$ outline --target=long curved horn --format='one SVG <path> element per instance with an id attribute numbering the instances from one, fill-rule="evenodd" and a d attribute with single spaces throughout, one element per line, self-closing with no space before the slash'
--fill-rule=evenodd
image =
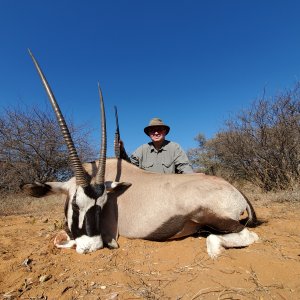
<path id="1" fill-rule="evenodd" d="M 66 143 L 68 150 L 69 154 L 69 158 L 71 165 L 74 170 L 77 184 L 83 187 L 89 186 L 89 182 L 86 175 L 81 162 L 79 158 L 68 128 L 54 95 L 45 77 L 38 63 L 29 49 L 28 50 L 30 55 L 41 79 L 49 99 L 54 111 L 62 133 Z"/>
<path id="2" fill-rule="evenodd" d="M 101 147 L 100 152 L 99 165 L 95 180 L 96 184 L 104 184 L 105 177 L 106 159 L 107 142 L 106 127 L 106 122 L 105 111 L 102 93 L 99 82 L 98 85 L 98 90 L 100 99 L 101 115 Z"/>

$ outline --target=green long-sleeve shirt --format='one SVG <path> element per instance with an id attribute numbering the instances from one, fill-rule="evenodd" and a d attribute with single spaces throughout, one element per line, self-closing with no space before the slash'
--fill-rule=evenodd
<path id="1" fill-rule="evenodd" d="M 162 146 L 159 150 L 156 150 L 152 142 L 144 144 L 135 150 L 130 157 L 131 163 L 147 171 L 159 173 L 194 173 L 190 165 L 187 155 L 177 143 L 165 140 Z"/>

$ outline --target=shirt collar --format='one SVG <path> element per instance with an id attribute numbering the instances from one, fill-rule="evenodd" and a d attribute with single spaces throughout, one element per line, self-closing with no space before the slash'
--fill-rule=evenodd
<path id="1" fill-rule="evenodd" d="M 157 149 L 155 148 L 153 142 L 150 142 L 149 144 L 150 148 L 150 152 L 159 152 L 168 150 L 164 148 L 167 146 L 166 145 L 170 142 L 166 140 L 165 139 L 160 149 L 159 150 L 155 150 Z"/>

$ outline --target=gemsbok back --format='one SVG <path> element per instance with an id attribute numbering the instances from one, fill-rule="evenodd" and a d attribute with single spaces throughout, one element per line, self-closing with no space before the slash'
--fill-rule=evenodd
<path id="1" fill-rule="evenodd" d="M 22 188 L 32 196 L 41 197 L 51 193 L 62 193 L 67 195 L 65 210 L 66 221 L 72 240 L 65 244 L 58 242 L 58 247 L 70 247 L 76 244 L 76 251 L 80 253 L 92 252 L 106 245 L 111 248 L 118 248 L 117 239 L 119 234 L 125 237 L 161 241 L 179 238 L 196 233 L 202 228 L 210 229 L 215 233 L 209 235 L 206 241 L 208 254 L 212 258 L 216 258 L 224 248 L 243 247 L 247 246 L 258 240 L 257 234 L 248 230 L 245 226 L 255 225 L 257 221 L 255 212 L 249 201 L 234 187 L 226 181 L 220 178 L 197 173 L 191 174 L 160 174 L 147 172 L 119 158 L 106 159 L 106 131 L 105 114 L 102 93 L 98 84 L 101 107 L 102 140 L 99 161 L 81 164 L 64 120 L 50 87 L 36 60 L 30 52 L 32 58 L 40 76 L 56 115 L 69 150 L 70 161 L 74 170 L 75 176 L 66 182 L 52 182 L 27 184 Z M 247 211 L 247 219 L 240 220 L 243 211 Z"/>

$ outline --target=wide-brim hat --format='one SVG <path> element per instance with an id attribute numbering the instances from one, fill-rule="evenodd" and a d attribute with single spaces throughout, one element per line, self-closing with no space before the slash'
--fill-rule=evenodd
<path id="1" fill-rule="evenodd" d="M 144 131 L 146 135 L 149 135 L 149 130 L 153 127 L 164 127 L 166 130 L 166 136 L 169 133 L 170 129 L 170 127 L 168 125 L 164 124 L 162 120 L 159 118 L 154 118 L 150 120 L 149 125 L 144 128 Z"/>

